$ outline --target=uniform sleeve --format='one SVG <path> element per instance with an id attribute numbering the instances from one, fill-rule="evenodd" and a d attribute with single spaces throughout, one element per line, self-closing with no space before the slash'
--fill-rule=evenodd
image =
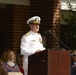
<path id="1" fill-rule="evenodd" d="M 30 51 L 29 49 L 29 45 L 30 41 L 28 37 L 27 36 L 23 36 L 21 40 L 21 46 L 20 44 L 21 54 L 27 56 L 31 55 L 35 53 L 34 51 Z"/>

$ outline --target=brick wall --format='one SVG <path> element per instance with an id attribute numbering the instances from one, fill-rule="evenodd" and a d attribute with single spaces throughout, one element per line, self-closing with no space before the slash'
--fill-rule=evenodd
<path id="1" fill-rule="evenodd" d="M 18 50 L 20 49 L 20 44 L 22 35 L 26 33 L 29 29 L 28 25 L 26 23 L 27 18 L 28 20 L 29 14 L 29 7 L 28 6 L 14 5 L 12 6 L 13 10 L 13 50 L 17 51 Z"/>
<path id="2" fill-rule="evenodd" d="M 7 8 L 5 5 L 5 8 L 0 8 L 0 52 L 2 56 L 3 52 L 7 50 L 7 49 L 11 49 L 12 48 L 12 44 L 13 40 L 12 42 L 13 37 L 12 34 L 13 34 L 12 31 L 13 33 L 12 26 L 12 18 L 9 16 L 11 16 L 11 12 L 12 12 L 10 8 L 11 7 Z"/>
<path id="3" fill-rule="evenodd" d="M 8 4 L 4 7 L 6 8 L 0 8 L 0 17 L 1 15 L 0 20 L 0 25 L 1 35 L 2 39 L 1 40 L 1 44 L 0 49 L 1 47 L 0 51 L 4 51 L 3 52 L 9 49 L 11 49 L 15 51 L 16 52 L 19 50 L 21 38 L 23 34 L 25 34 L 29 29 L 27 25 L 26 24 L 26 20 L 28 19 L 29 15 L 29 6 L 16 5 L 12 5 Z"/>
<path id="4" fill-rule="evenodd" d="M 53 15 L 52 28 L 54 36 L 52 36 L 52 40 L 53 38 L 52 43 L 52 48 L 59 49 L 60 41 L 57 39 L 60 39 L 60 1 L 59 0 L 53 3 L 54 8 L 53 11 Z"/>
<path id="5" fill-rule="evenodd" d="M 55 31 L 58 37 L 60 33 L 59 30 L 60 26 L 59 22 L 60 24 L 60 12 L 59 14 L 60 9 L 59 0 L 55 1 L 47 0 L 31 0 L 30 5 L 30 14 L 31 12 L 30 16 L 37 15 L 39 15 L 42 19 L 40 27 L 40 31 L 42 34 L 42 32 L 50 29 Z M 45 35 L 46 37 L 46 48 L 55 48 L 56 50 L 57 46 L 57 40 L 49 33 Z"/>
<path id="6" fill-rule="evenodd" d="M 60 5 L 59 0 L 55 1 L 45 0 L 31 0 L 30 3 L 30 8 L 29 6 L 13 5 L 6 5 L 6 8 L 4 9 L 0 9 L 1 13 L 0 11 L 0 26 L 2 31 L 1 32 L 3 36 L 2 39 L 4 36 L 4 40 L 0 42 L 4 43 L 3 44 L 4 49 L 2 47 L 2 50 L 5 50 L 12 49 L 16 52 L 18 51 L 20 47 L 20 43 L 22 35 L 26 33 L 29 29 L 29 27 L 26 23 L 26 20 L 31 16 L 37 15 L 41 17 L 42 21 L 41 19 L 40 32 L 40 33 L 44 33 L 43 32 L 50 29 L 55 31 L 57 36 L 59 37 L 60 33 L 59 31 L 60 29 L 60 23 L 59 25 L 60 21 L 59 23 L 60 19 L 60 15 L 59 11 Z M 49 33 L 48 33 L 44 36 L 46 36 L 46 48 L 56 48 L 57 46 L 57 40 Z"/>

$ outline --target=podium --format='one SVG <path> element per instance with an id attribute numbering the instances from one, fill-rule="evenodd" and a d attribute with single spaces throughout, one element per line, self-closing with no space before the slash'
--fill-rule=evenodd
<path id="1" fill-rule="evenodd" d="M 31 55 L 28 57 L 28 75 L 71 75 L 71 56 L 70 51 L 66 51 L 60 50 L 61 51 L 57 50 L 45 50 L 43 51 L 42 51 L 38 53 Z"/>

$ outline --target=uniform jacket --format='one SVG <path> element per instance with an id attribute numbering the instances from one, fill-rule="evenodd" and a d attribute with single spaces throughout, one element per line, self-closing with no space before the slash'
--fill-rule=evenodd
<path id="1" fill-rule="evenodd" d="M 22 36 L 21 41 L 21 45 L 20 46 L 21 50 L 21 54 L 24 55 L 23 60 L 23 67 L 24 69 L 28 69 L 28 56 L 32 55 L 33 54 L 38 50 L 45 50 L 45 48 L 43 46 L 42 38 L 40 34 L 38 33 L 34 33 L 33 31 L 29 31 L 29 32 Z"/>

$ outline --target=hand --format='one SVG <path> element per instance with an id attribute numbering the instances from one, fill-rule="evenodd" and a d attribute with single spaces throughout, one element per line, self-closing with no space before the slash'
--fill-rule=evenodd
<path id="1" fill-rule="evenodd" d="M 35 53 L 41 52 L 41 50 L 37 50 Z"/>

